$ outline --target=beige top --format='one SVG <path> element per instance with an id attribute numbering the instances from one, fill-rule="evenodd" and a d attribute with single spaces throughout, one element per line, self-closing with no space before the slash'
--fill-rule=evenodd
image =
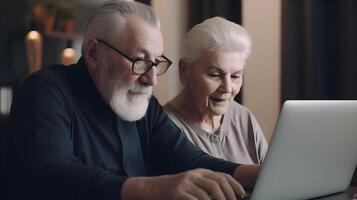
<path id="1" fill-rule="evenodd" d="M 177 125 L 190 141 L 198 146 L 205 152 L 215 157 L 242 164 L 261 164 L 265 157 L 268 147 L 268 145 L 264 135 L 257 121 L 251 112 L 245 107 L 233 101 L 223 117 L 220 129 L 213 134 L 202 130 L 196 123 L 188 122 L 178 110 L 170 104 L 166 104 L 164 107 L 171 120 Z"/>

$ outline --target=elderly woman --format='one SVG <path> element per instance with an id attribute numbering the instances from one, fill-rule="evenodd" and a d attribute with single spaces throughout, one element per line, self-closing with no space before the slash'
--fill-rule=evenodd
<path id="1" fill-rule="evenodd" d="M 197 25 L 190 30 L 186 36 L 184 46 L 184 53 L 179 65 L 179 71 L 180 79 L 184 86 L 183 90 L 165 106 L 165 108 L 169 116 L 183 132 L 190 141 L 212 156 L 243 164 L 260 164 L 263 162 L 268 146 L 265 138 L 257 121 L 251 112 L 245 107 L 234 101 L 234 97 L 239 93 L 242 85 L 245 61 L 251 50 L 251 40 L 246 30 L 237 24 L 220 17 L 216 17 L 205 20 L 203 23 Z"/>

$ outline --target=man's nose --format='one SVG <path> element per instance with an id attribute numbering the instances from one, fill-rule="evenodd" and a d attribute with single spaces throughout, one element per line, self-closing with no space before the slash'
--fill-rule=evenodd
<path id="1" fill-rule="evenodd" d="M 141 76 L 140 78 L 142 82 L 148 85 L 153 86 L 157 84 L 157 78 L 156 71 L 156 67 L 152 67 L 148 72 L 142 75 Z"/>

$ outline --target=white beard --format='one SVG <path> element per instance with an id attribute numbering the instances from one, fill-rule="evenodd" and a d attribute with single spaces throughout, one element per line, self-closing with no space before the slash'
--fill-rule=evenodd
<path id="1" fill-rule="evenodd" d="M 152 86 L 145 86 L 136 81 L 135 84 L 129 86 L 123 85 L 120 83 L 114 84 L 112 92 L 109 102 L 109 104 L 113 111 L 122 119 L 128 121 L 135 121 L 140 119 L 145 116 L 148 106 L 150 97 L 152 93 Z"/>
<path id="2" fill-rule="evenodd" d="M 113 77 L 113 72 L 114 66 L 107 62 L 107 60 L 103 60 L 103 63 L 101 64 L 103 72 L 100 79 L 101 83 L 101 93 L 104 98 L 107 102 L 111 108 L 116 114 L 117 116 L 126 121 L 135 121 L 140 119 L 145 116 L 148 106 L 149 102 L 152 92 L 152 86 L 148 86 L 141 83 L 137 80 L 131 85 L 129 85 L 120 80 L 120 77 Z"/>

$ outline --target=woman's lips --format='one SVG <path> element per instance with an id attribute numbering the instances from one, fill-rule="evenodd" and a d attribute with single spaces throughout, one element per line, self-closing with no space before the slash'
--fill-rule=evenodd
<path id="1" fill-rule="evenodd" d="M 215 102 L 219 103 L 223 103 L 229 100 L 229 98 L 214 97 L 211 97 L 209 98 Z"/>

